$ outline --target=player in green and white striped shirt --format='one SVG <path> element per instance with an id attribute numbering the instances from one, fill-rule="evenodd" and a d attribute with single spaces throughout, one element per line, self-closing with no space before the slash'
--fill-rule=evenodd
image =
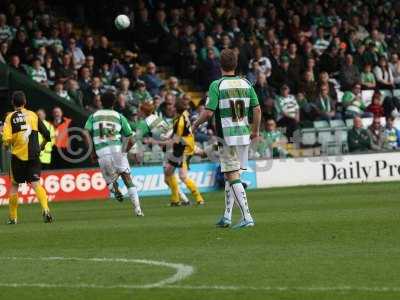
<path id="1" fill-rule="evenodd" d="M 135 144 L 131 151 L 134 153 L 139 153 L 140 149 L 141 142 L 144 137 L 151 136 L 154 144 L 159 144 L 162 146 L 163 142 L 168 140 L 173 137 L 173 126 L 172 122 L 168 122 L 163 118 L 159 116 L 154 113 L 155 109 L 154 105 L 150 102 L 145 102 L 140 105 L 139 113 L 144 119 L 138 122 L 136 126 Z M 179 198 L 183 205 L 189 205 L 190 201 L 184 192 L 179 187 Z"/>
<path id="2" fill-rule="evenodd" d="M 116 99 L 115 95 L 112 91 L 108 91 L 101 96 L 103 108 L 89 116 L 85 126 L 86 131 L 90 134 L 85 134 L 85 141 L 88 146 L 93 143 L 95 152 L 104 178 L 107 182 L 108 188 L 112 191 L 119 201 L 122 201 L 122 195 L 119 190 L 117 181 L 120 175 L 128 190 L 128 194 L 134 207 L 134 211 L 137 216 L 143 216 L 136 187 L 134 186 L 131 175 L 130 166 L 127 157 L 127 149 L 125 149 L 122 138 L 132 139 L 133 133 L 131 128 L 127 120 L 124 116 L 113 110 Z M 128 145 L 132 146 L 132 141 L 128 141 Z"/>
<path id="3" fill-rule="evenodd" d="M 201 124 L 205 122 L 214 116 L 218 135 L 221 140 L 220 155 L 221 171 L 224 173 L 226 181 L 225 192 L 225 211 L 224 215 L 216 225 L 220 227 L 229 227 L 231 223 L 232 210 L 234 200 L 241 211 L 242 217 L 242 221 L 233 227 L 237 228 L 254 226 L 254 222 L 249 210 L 245 190 L 240 179 L 240 171 L 247 168 L 249 146 L 251 139 L 259 137 L 259 130 L 261 118 L 261 112 L 257 96 L 251 84 L 245 79 L 235 76 L 235 70 L 237 66 L 237 56 L 232 50 L 226 49 L 221 52 L 221 64 L 222 78 L 211 83 L 208 94 L 208 98 L 206 109 L 200 116 L 193 126 L 193 132 Z M 251 129 L 249 122 L 249 115 L 252 110 L 253 123 Z"/>

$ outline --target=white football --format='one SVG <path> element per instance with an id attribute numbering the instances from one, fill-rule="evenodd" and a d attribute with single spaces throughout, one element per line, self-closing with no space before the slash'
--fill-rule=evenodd
<path id="1" fill-rule="evenodd" d="M 120 30 L 128 28 L 130 25 L 130 20 L 128 16 L 124 15 L 118 15 L 115 19 L 114 23 L 117 29 Z"/>

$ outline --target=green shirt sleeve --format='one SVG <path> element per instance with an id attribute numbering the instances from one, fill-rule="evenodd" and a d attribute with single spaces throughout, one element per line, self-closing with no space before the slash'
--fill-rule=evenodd
<path id="1" fill-rule="evenodd" d="M 218 82 L 220 81 L 213 81 L 210 85 L 208 93 L 208 99 L 206 105 L 206 109 L 214 111 L 217 109 L 219 99 L 218 98 L 219 91 L 218 90 Z"/>
<path id="2" fill-rule="evenodd" d="M 90 115 L 88 119 L 85 124 L 84 128 L 91 133 L 92 133 L 93 129 L 93 115 Z"/>
<path id="3" fill-rule="evenodd" d="M 123 136 L 127 137 L 132 136 L 133 133 L 130 125 L 129 124 L 128 120 L 122 115 L 120 115 L 121 121 L 121 131 L 123 135 Z"/>
<path id="4" fill-rule="evenodd" d="M 353 93 L 349 91 L 348 91 L 346 92 L 345 92 L 342 98 L 342 103 L 345 105 L 347 105 L 351 103 L 354 99 L 355 98 Z"/>
<path id="5" fill-rule="evenodd" d="M 136 134 L 140 137 L 144 137 L 150 134 L 150 129 L 145 120 L 140 120 L 136 125 Z"/>
<path id="6" fill-rule="evenodd" d="M 255 107 L 259 105 L 259 103 L 257 95 L 253 87 L 251 87 L 250 92 L 250 107 Z"/>

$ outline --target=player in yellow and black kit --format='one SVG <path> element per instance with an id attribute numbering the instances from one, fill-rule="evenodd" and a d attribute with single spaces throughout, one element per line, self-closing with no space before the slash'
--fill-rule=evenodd
<path id="1" fill-rule="evenodd" d="M 171 206 L 180 206 L 179 197 L 179 192 L 178 181 L 174 173 L 176 168 L 179 168 L 179 176 L 181 180 L 191 192 L 197 203 L 201 205 L 204 204 L 204 200 L 198 189 L 197 185 L 192 179 L 188 177 L 188 172 L 190 160 L 195 153 L 195 140 L 192 132 L 189 118 L 189 114 L 187 110 L 189 106 L 186 100 L 179 99 L 176 104 L 177 117 L 174 119 L 173 130 L 174 134 L 173 141 L 173 153 L 168 159 L 164 166 L 165 180 L 171 191 Z"/>
<path id="2" fill-rule="evenodd" d="M 49 211 L 47 193 L 40 183 L 41 165 L 39 157 L 40 152 L 51 138 L 49 132 L 43 123 L 34 112 L 25 109 L 26 101 L 25 94 L 21 91 L 15 91 L 12 96 L 12 101 L 15 111 L 7 115 L 3 130 L 3 144 L 10 149 L 12 154 L 10 170 L 10 180 L 12 184 L 11 191 L 9 197 L 9 217 L 8 224 L 17 224 L 18 192 L 18 186 L 22 183 L 27 183 L 31 184 L 42 207 L 42 214 L 44 222 L 51 223 L 53 219 Z M 44 138 L 44 142 L 40 146 L 38 136 L 39 131 Z"/>

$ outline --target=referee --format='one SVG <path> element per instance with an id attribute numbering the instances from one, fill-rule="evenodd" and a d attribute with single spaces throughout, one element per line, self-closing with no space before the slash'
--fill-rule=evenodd
<path id="1" fill-rule="evenodd" d="M 21 91 L 15 91 L 12 95 L 12 101 L 15 111 L 7 115 L 4 126 L 3 133 L 3 144 L 11 150 L 10 180 L 12 184 L 9 200 L 9 218 L 7 224 L 17 224 L 18 192 L 18 188 L 19 184 L 26 183 L 30 184 L 34 190 L 42 208 L 43 221 L 50 224 L 53 220 L 48 205 L 48 198 L 45 190 L 40 183 L 41 165 L 39 157 L 41 151 L 51 139 L 49 132 L 43 123 L 33 111 L 25 109 L 26 103 L 26 95 Z M 44 137 L 42 144 L 39 145 L 38 132 Z"/>

